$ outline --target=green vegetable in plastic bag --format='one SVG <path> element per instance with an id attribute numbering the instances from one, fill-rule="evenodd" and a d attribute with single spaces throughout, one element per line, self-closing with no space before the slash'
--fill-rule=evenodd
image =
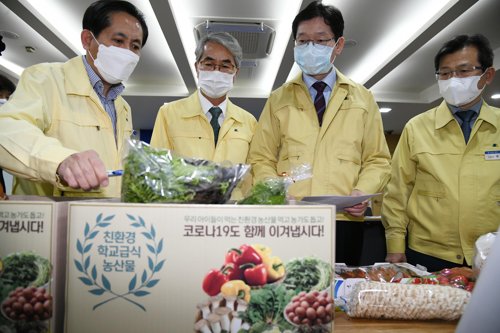
<path id="1" fill-rule="evenodd" d="M 175 156 L 170 150 L 153 148 L 141 141 L 129 140 L 129 151 L 124 160 L 124 173 L 122 177 L 122 201 L 126 202 L 147 203 L 155 202 L 174 203 L 196 203 L 219 204 L 224 203 L 229 199 L 234 188 L 249 169 L 249 165 L 239 164 L 226 166 L 206 160 Z"/>
<path id="2" fill-rule="evenodd" d="M 259 181 L 253 186 L 251 190 L 250 195 L 243 199 L 238 202 L 239 204 L 260 205 L 282 205 L 286 203 L 286 191 L 285 180 L 282 178 L 271 178 L 263 181 Z"/>

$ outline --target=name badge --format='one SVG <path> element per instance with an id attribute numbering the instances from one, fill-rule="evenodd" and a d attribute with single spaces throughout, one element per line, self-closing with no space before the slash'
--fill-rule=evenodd
<path id="1" fill-rule="evenodd" d="M 500 160 L 500 150 L 496 150 L 498 151 L 486 151 L 485 154 L 485 160 Z"/>

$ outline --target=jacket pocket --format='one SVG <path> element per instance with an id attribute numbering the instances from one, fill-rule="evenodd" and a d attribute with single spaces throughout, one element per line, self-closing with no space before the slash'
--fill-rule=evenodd
<path id="1" fill-rule="evenodd" d="M 342 152 L 337 155 L 337 158 L 340 163 L 353 163 L 359 166 L 360 164 L 361 166 L 361 161 L 359 155 L 347 154 L 349 153 Z"/>
<path id="2" fill-rule="evenodd" d="M 291 150 L 289 149 L 287 153 L 282 155 L 277 164 L 277 169 L 278 175 L 285 173 L 289 174 L 292 168 L 293 169 L 295 165 L 296 166 L 301 164 L 304 163 L 303 158 L 303 152 L 295 150 Z"/>

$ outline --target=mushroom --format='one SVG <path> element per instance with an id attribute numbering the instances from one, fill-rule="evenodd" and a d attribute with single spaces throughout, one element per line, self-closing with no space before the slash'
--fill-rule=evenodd
<path id="1" fill-rule="evenodd" d="M 203 319 L 201 319 L 197 322 L 196 322 L 194 327 L 197 332 L 207 333 L 211 333 L 211 331 L 208 325 L 208 324 L 207 320 Z"/>
<path id="2" fill-rule="evenodd" d="M 237 298 L 238 297 L 231 295 L 227 295 L 229 296 L 224 296 L 224 297 L 226 301 L 226 307 L 227 307 L 232 311 L 236 310 L 235 309 L 235 302 Z"/>
<path id="3" fill-rule="evenodd" d="M 197 304 L 197 308 L 202 312 L 202 317 L 203 319 L 207 319 L 207 318 L 210 313 L 210 307 L 209 309 L 210 302 L 206 301 L 207 302 Z"/>
<path id="4" fill-rule="evenodd" d="M 213 333 L 221 333 L 221 326 L 220 322 L 221 318 L 220 316 L 214 313 L 212 313 L 208 315 L 207 319 L 210 324 L 211 329 Z"/>
<path id="5" fill-rule="evenodd" d="M 220 316 L 221 320 L 220 319 L 222 330 L 229 332 L 230 324 L 230 322 L 229 313 L 233 312 L 228 308 L 226 307 L 220 307 L 216 309 L 215 309 L 214 313 Z"/>
<path id="6" fill-rule="evenodd" d="M 236 310 L 238 312 L 243 312 L 247 309 L 248 303 L 242 299 L 238 299 L 237 301 L 237 305 Z"/>
<path id="7" fill-rule="evenodd" d="M 212 312 L 220 306 L 220 302 L 221 302 L 223 298 L 222 295 L 218 294 L 217 295 L 210 297 L 211 306 L 212 310 Z"/>
<path id="8" fill-rule="evenodd" d="M 232 313 L 231 329 L 230 330 L 231 333 L 235 333 L 239 332 L 240 328 L 241 328 L 242 320 L 239 316 L 238 312 L 234 311 Z"/>

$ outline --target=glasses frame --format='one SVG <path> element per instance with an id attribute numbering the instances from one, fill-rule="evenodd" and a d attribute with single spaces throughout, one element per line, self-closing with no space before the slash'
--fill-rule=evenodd
<path id="1" fill-rule="evenodd" d="M 235 73 L 237 69 L 236 65 L 230 62 L 222 63 L 218 64 L 214 61 L 209 59 L 203 59 L 205 60 L 200 60 L 198 63 L 199 69 L 209 71 L 213 71 L 217 70 L 223 73 L 231 74 Z M 229 64 L 230 65 L 232 69 L 227 71 L 221 70 L 224 66 L 228 66 L 229 68 Z"/>
<path id="2" fill-rule="evenodd" d="M 441 74 L 439 70 L 435 72 L 436 79 L 439 80 L 447 80 L 453 77 L 462 78 L 463 78 L 471 76 L 470 74 L 477 70 L 481 70 L 485 73 L 485 70 L 483 66 L 472 66 L 472 67 L 453 70 L 447 71 L 445 71 L 445 74 Z M 441 78 L 440 76 L 442 75 L 446 75 L 446 78 Z"/>
<path id="3" fill-rule="evenodd" d="M 335 37 L 331 37 L 333 38 L 327 39 L 311 40 L 307 40 L 303 41 L 295 40 L 295 45 L 298 46 L 308 46 L 311 42 L 313 46 L 319 45 L 323 46 L 327 46 L 328 43 L 332 41 L 336 42 L 335 41 Z"/>

